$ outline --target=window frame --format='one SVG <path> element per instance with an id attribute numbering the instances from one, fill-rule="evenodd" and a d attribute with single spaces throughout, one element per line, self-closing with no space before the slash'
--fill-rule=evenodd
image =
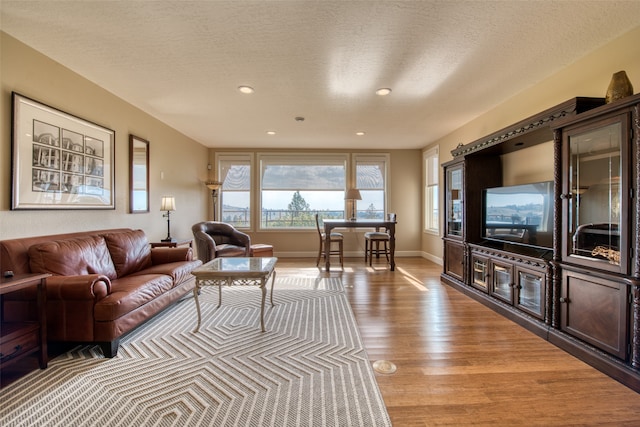
<path id="1" fill-rule="evenodd" d="M 221 152 L 215 154 L 214 160 L 216 165 L 215 178 L 219 181 L 223 183 L 223 187 L 220 188 L 216 207 L 218 215 L 217 216 L 222 222 L 223 218 L 223 213 L 224 193 L 231 190 L 224 190 L 224 180 L 222 174 L 223 168 L 222 163 L 235 163 L 245 165 L 248 161 L 249 167 L 249 190 L 249 216 L 248 227 L 234 225 L 235 228 L 250 231 L 254 229 L 255 205 L 254 200 L 254 186 L 253 182 L 255 167 L 254 157 L 253 153 L 239 152 Z"/>
<path id="2" fill-rule="evenodd" d="M 441 211 L 439 202 L 439 191 L 440 171 L 439 146 L 437 145 L 423 152 L 423 165 L 424 169 L 423 180 L 423 198 L 424 196 L 423 232 L 429 234 L 440 235 L 440 225 L 441 227 L 440 215 Z M 435 190 L 435 194 L 430 193 Z"/>
<path id="3" fill-rule="evenodd" d="M 361 154 L 359 153 L 353 153 L 352 157 L 349 186 L 349 188 L 357 188 L 361 191 L 370 191 L 366 189 L 363 190 L 357 187 L 357 182 L 358 164 L 366 164 L 383 163 L 383 186 L 381 190 L 383 194 L 382 218 L 386 218 L 388 211 L 388 199 L 389 177 L 390 153 Z M 361 212 L 366 212 L 368 207 L 359 210 L 360 201 L 356 201 L 356 216 Z"/>
<path id="4" fill-rule="evenodd" d="M 263 187 L 264 169 L 265 165 L 321 165 L 324 161 L 328 165 L 343 165 L 345 173 L 344 179 L 346 188 L 348 184 L 348 179 L 350 175 L 349 166 L 349 153 L 306 153 L 302 152 L 290 153 L 278 153 L 264 152 L 262 153 L 257 153 L 257 165 L 258 177 L 257 182 L 258 202 L 256 205 L 256 229 L 261 232 L 278 231 L 308 231 L 315 228 L 315 223 L 309 226 L 293 227 L 263 227 L 263 192 L 265 191 Z M 347 208 L 347 201 L 345 200 L 343 206 L 343 210 L 346 216 Z M 343 194 L 346 190 L 344 187 Z M 295 191 L 292 187 L 291 191 Z"/>

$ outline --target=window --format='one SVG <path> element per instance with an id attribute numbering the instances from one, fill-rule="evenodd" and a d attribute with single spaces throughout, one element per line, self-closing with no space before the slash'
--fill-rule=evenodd
<path id="1" fill-rule="evenodd" d="M 425 176 L 425 183 L 424 198 L 425 202 L 424 211 L 424 228 L 426 232 L 439 234 L 439 202 L 438 191 L 439 169 L 439 150 L 437 146 L 423 153 Z"/>
<path id="2" fill-rule="evenodd" d="M 356 217 L 363 219 L 381 219 L 385 218 L 386 206 L 386 168 L 389 160 L 388 155 L 378 155 L 374 156 L 366 155 L 354 155 L 355 173 L 355 188 L 359 189 L 362 199 L 357 201 L 356 210 Z"/>
<path id="3" fill-rule="evenodd" d="M 223 182 L 220 195 L 221 221 L 228 223 L 237 228 L 251 228 L 251 175 L 252 163 L 251 154 L 221 154 L 216 156 L 218 168 L 218 179 Z"/>
<path id="4" fill-rule="evenodd" d="M 347 155 L 329 155 L 295 154 L 280 155 L 274 154 L 260 154 L 259 158 L 260 166 L 261 212 L 260 229 L 300 228 L 306 229 L 315 227 L 315 214 L 319 213 L 322 218 L 345 218 L 345 200 Z"/>

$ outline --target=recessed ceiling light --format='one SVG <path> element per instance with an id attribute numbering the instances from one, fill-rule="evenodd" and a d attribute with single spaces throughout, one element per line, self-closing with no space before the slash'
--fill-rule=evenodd
<path id="1" fill-rule="evenodd" d="M 361 136 L 365 135 L 365 132 L 361 131 L 357 132 L 356 133 L 357 136 Z"/>
<path id="2" fill-rule="evenodd" d="M 239 86 L 238 89 L 241 93 L 246 94 L 250 94 L 254 93 L 254 89 L 252 87 L 248 86 Z"/>
<path id="3" fill-rule="evenodd" d="M 274 131 L 267 131 L 266 133 L 269 135 L 274 135 L 277 133 Z"/>
<path id="4" fill-rule="evenodd" d="M 376 91 L 375 93 L 380 96 L 385 96 L 390 94 L 392 90 L 389 88 L 381 88 L 377 90 Z"/>

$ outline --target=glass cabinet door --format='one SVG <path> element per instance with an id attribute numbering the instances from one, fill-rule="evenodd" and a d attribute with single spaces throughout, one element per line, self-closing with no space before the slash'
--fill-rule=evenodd
<path id="1" fill-rule="evenodd" d="M 478 257 L 474 255 L 472 258 L 472 285 L 483 290 L 487 291 L 488 289 L 489 266 L 489 262 L 487 258 L 482 257 Z"/>
<path id="2" fill-rule="evenodd" d="M 447 235 L 454 236 L 462 237 L 463 227 L 463 165 L 448 168 L 446 172 L 446 213 Z"/>
<path id="3" fill-rule="evenodd" d="M 625 170 L 627 161 L 627 130 L 625 116 L 620 116 L 588 127 L 576 129 L 567 133 L 565 152 L 568 158 L 567 167 L 568 176 L 562 196 L 565 200 L 564 217 L 568 234 L 563 241 L 563 259 L 567 261 L 612 271 L 626 272 L 626 261 L 619 256 L 626 240 L 621 234 L 620 225 L 626 223 L 627 199 L 628 195 Z"/>
<path id="4" fill-rule="evenodd" d="M 509 265 L 502 265 L 492 261 L 491 268 L 492 273 L 491 276 L 491 293 L 492 295 L 509 303 L 512 303 L 512 267 Z"/>
<path id="5" fill-rule="evenodd" d="M 517 307 L 526 311 L 540 318 L 544 318 L 544 300 L 546 284 L 545 283 L 545 275 L 524 270 L 517 269 L 516 278 L 516 291 L 515 302 Z"/>

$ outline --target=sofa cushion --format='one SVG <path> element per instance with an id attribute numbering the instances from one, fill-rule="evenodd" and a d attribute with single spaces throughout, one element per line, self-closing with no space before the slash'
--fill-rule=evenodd
<path id="1" fill-rule="evenodd" d="M 87 236 L 85 237 L 68 239 L 46 242 L 33 245 L 29 248 L 30 270 L 35 273 L 48 273 L 66 276 L 93 274 L 102 274 L 113 280 L 118 277 L 104 238 L 100 236 Z"/>
<path id="2" fill-rule="evenodd" d="M 154 265 L 146 269 L 140 271 L 132 274 L 135 276 L 143 274 L 163 274 L 171 276 L 174 281 L 174 286 L 178 286 L 186 280 L 188 280 L 194 277 L 191 273 L 194 269 L 202 265 L 201 260 L 196 260 L 187 262 L 183 261 Z"/>
<path id="3" fill-rule="evenodd" d="M 142 230 L 134 230 L 126 232 L 108 233 L 103 235 L 112 258 L 118 278 L 129 275 L 149 267 L 152 265 L 150 245 L 146 236 Z"/>
<path id="4" fill-rule="evenodd" d="M 167 275 L 151 274 L 127 276 L 112 280 L 112 292 L 105 298 L 96 303 L 94 310 L 95 321 L 112 321 L 130 313 L 155 299 L 169 290 L 173 288 L 173 281 L 171 277 Z"/>

